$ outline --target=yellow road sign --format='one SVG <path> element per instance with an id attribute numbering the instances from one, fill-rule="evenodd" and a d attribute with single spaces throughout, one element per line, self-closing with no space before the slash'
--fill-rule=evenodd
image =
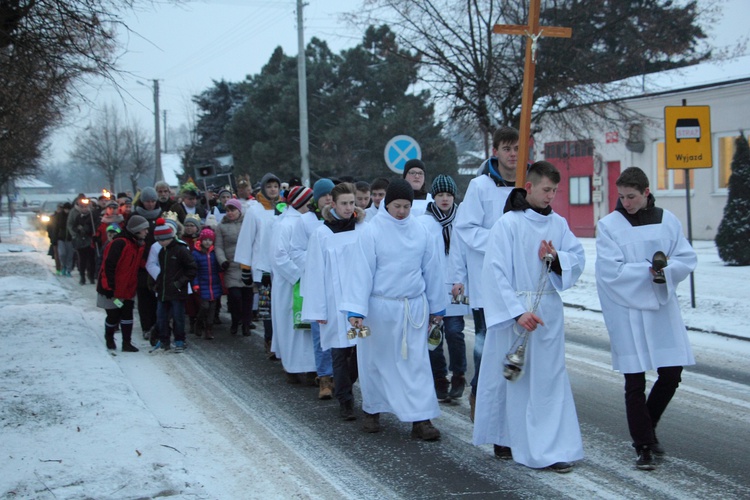
<path id="1" fill-rule="evenodd" d="M 665 165 L 667 169 L 712 168 L 712 141 L 710 119 L 710 106 L 668 106 L 664 108 L 665 118 Z"/>

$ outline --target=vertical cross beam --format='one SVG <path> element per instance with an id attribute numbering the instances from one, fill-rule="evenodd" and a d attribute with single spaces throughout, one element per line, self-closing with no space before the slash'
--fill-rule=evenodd
<path id="1" fill-rule="evenodd" d="M 531 112 L 533 105 L 533 99 L 536 59 L 537 43 L 538 38 L 542 36 L 549 37 L 568 38 L 572 37 L 572 29 L 563 27 L 540 26 L 539 18 L 540 14 L 540 0 L 530 0 L 528 25 L 495 25 L 492 32 L 496 34 L 518 35 L 527 36 L 526 45 L 521 112 L 519 132 L 519 151 L 515 187 L 524 187 L 526 170 L 529 156 L 529 144 L 531 124 Z"/>

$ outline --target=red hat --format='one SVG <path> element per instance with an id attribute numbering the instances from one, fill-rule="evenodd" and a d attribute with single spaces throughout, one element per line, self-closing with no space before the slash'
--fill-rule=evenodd
<path id="1" fill-rule="evenodd" d="M 215 232 L 210 228 L 205 228 L 200 232 L 199 237 L 199 241 L 202 241 L 206 239 L 211 239 L 209 240 L 215 241 Z"/>

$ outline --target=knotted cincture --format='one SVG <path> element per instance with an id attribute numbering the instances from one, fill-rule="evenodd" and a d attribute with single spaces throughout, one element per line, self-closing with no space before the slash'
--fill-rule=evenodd
<path id="1" fill-rule="evenodd" d="M 523 368 L 529 334 L 529 331 L 521 327 L 516 322 L 513 329 L 517 336 L 514 342 L 505 357 L 503 372 L 504 377 L 510 381 L 515 381 L 519 379 L 523 372 Z M 548 277 L 554 257 L 550 254 L 546 254 L 542 260 L 542 265 L 540 274 L 535 291 L 519 291 L 515 294 L 526 296 L 528 312 L 536 313 L 543 295 L 547 293 L 552 293 L 546 291 L 548 281 Z"/>

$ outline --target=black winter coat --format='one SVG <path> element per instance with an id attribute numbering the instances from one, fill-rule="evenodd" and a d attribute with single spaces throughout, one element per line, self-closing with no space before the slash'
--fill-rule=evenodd
<path id="1" fill-rule="evenodd" d="M 197 266 L 191 251 L 185 243 L 177 239 L 173 239 L 170 244 L 160 250 L 158 257 L 160 272 L 155 281 L 154 289 L 160 301 L 183 300 L 187 299 L 189 283 L 196 278 Z"/>

